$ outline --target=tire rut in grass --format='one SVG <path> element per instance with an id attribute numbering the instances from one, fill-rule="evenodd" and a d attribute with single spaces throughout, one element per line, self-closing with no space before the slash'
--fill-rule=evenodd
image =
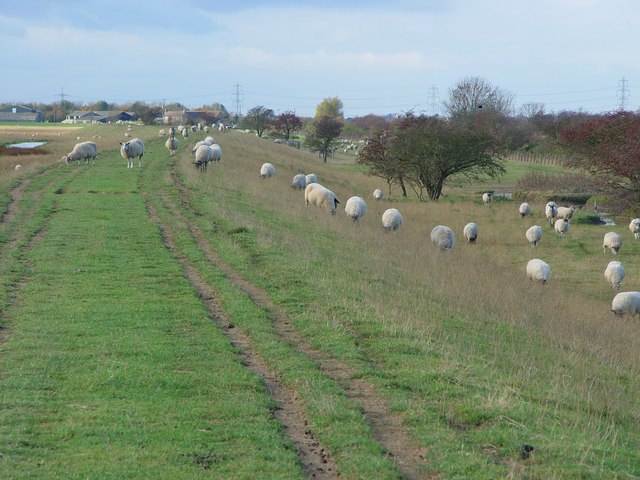
<path id="1" fill-rule="evenodd" d="M 308 478 L 319 479 L 334 479 L 338 477 L 334 461 L 327 451 L 315 438 L 312 431 L 308 427 L 303 407 L 297 399 L 296 394 L 281 382 L 277 374 L 271 371 L 252 345 L 251 338 L 230 322 L 215 295 L 213 290 L 200 275 L 192 264 L 181 254 L 174 242 L 171 227 L 163 223 L 150 201 L 145 197 L 147 210 L 151 219 L 160 229 L 165 245 L 179 261 L 187 277 L 212 318 L 222 329 L 224 333 L 231 342 L 241 353 L 243 364 L 264 381 L 271 397 L 279 407 L 273 412 L 275 417 L 284 427 L 285 434 L 294 444 L 304 471 Z"/>
<path id="2" fill-rule="evenodd" d="M 226 277 L 248 295 L 256 305 L 268 312 L 276 331 L 280 337 L 317 363 L 325 374 L 337 381 L 344 387 L 348 396 L 360 405 L 376 440 L 383 446 L 404 476 L 410 479 L 422 478 L 419 472 L 420 466 L 427 463 L 428 450 L 415 445 L 408 434 L 400 416 L 392 412 L 388 401 L 379 395 L 372 384 L 364 380 L 356 378 L 355 370 L 336 359 L 310 345 L 295 329 L 286 312 L 269 299 L 268 293 L 245 279 L 219 256 L 212 248 L 206 237 L 196 224 L 188 219 L 165 195 L 161 194 L 161 199 L 174 217 L 179 219 L 186 225 L 202 252 L 210 263 L 223 272 Z M 191 211 L 187 195 L 173 171 L 172 179 L 179 196 L 179 201 L 184 208 Z"/>

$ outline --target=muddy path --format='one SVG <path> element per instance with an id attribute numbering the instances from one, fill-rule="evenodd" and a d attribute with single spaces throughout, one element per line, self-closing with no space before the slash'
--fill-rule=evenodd
<path id="1" fill-rule="evenodd" d="M 203 279 L 195 268 L 176 247 L 171 226 L 163 223 L 155 208 L 145 194 L 147 210 L 151 219 L 160 229 L 165 245 L 173 254 L 182 266 L 186 276 L 206 308 L 212 320 L 216 322 L 230 341 L 241 353 L 243 364 L 263 380 L 272 398 L 278 406 L 273 413 L 275 418 L 283 425 L 285 434 L 294 444 L 303 469 L 308 478 L 319 479 L 337 479 L 338 475 L 334 460 L 325 448 L 317 440 L 308 426 L 303 405 L 297 399 L 296 393 L 286 386 L 270 368 L 252 345 L 251 338 L 230 322 L 211 287 Z"/>
<path id="2" fill-rule="evenodd" d="M 226 277 L 250 297 L 255 304 L 268 312 L 276 333 L 287 343 L 313 360 L 324 373 L 341 384 L 349 397 L 361 407 L 375 438 L 386 450 L 388 455 L 402 474 L 408 479 L 430 478 L 419 474 L 420 466 L 427 463 L 428 451 L 415 445 L 405 428 L 401 417 L 392 412 L 388 401 L 379 394 L 373 384 L 357 377 L 357 372 L 347 365 L 315 348 L 296 331 L 286 311 L 271 301 L 267 292 L 244 278 L 217 254 L 200 228 L 191 220 L 165 194 L 160 194 L 160 198 L 173 217 L 186 226 L 206 259 L 216 268 L 223 272 Z M 195 213 L 190 205 L 187 191 L 178 178 L 174 167 L 171 177 L 181 205 L 190 213 Z"/>

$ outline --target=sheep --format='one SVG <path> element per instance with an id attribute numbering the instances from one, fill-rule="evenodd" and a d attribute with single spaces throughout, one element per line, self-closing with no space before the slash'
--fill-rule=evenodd
<path id="1" fill-rule="evenodd" d="M 534 225 L 527 230 L 525 235 L 527 239 L 530 243 L 532 247 L 536 247 L 542 236 L 543 232 L 542 227 L 538 225 Z"/>
<path id="2" fill-rule="evenodd" d="M 14 168 L 14 171 L 17 173 L 21 171 L 22 167 L 22 165 L 20 164 L 16 164 Z"/>
<path id="3" fill-rule="evenodd" d="M 431 230 L 430 237 L 432 243 L 443 251 L 447 251 L 452 249 L 455 245 L 456 238 L 454 232 L 448 226 L 438 225 Z"/>
<path id="4" fill-rule="evenodd" d="M 521 218 L 523 218 L 530 215 L 531 213 L 531 208 L 529 204 L 525 202 L 520 205 L 519 210 L 519 214 Z"/>
<path id="5" fill-rule="evenodd" d="M 471 222 L 471 223 L 466 224 L 464 228 L 463 229 L 463 235 L 464 237 L 467 241 L 469 243 L 475 244 L 475 243 L 477 239 L 478 232 L 478 228 L 476 223 Z"/>
<path id="6" fill-rule="evenodd" d="M 611 287 L 615 289 L 619 288 L 623 280 L 625 275 L 625 271 L 623 265 L 618 261 L 610 261 L 607 266 L 605 270 L 604 275 L 605 279 L 610 283 Z"/>
<path id="7" fill-rule="evenodd" d="M 575 206 L 570 206 L 572 207 L 557 207 L 557 218 L 570 220 L 575 212 L 576 208 Z"/>
<path id="8" fill-rule="evenodd" d="M 637 240 L 640 236 L 640 218 L 636 218 L 632 219 L 629 225 L 629 229 L 633 234 L 634 235 L 634 239 Z"/>
<path id="9" fill-rule="evenodd" d="M 206 171 L 208 164 L 213 158 L 213 152 L 209 145 L 203 144 L 205 145 L 200 145 L 197 149 L 195 153 L 195 157 L 194 164 L 198 167 L 200 171 Z"/>
<path id="10" fill-rule="evenodd" d="M 210 127 L 206 125 L 203 127 L 203 131 L 206 133 L 209 133 L 210 129 Z"/>
<path id="11" fill-rule="evenodd" d="M 549 225 L 553 225 L 554 219 L 556 218 L 557 214 L 557 208 L 558 208 L 556 203 L 552 201 L 551 201 L 546 204 L 545 209 L 545 215 L 548 220 L 549 224 Z"/>
<path id="12" fill-rule="evenodd" d="M 212 161 L 217 163 L 221 160 L 222 154 L 222 150 L 219 144 L 214 144 L 209 147 L 212 151 L 213 157 L 212 156 Z"/>
<path id="13" fill-rule="evenodd" d="M 176 134 L 176 128 L 172 126 L 168 130 L 169 136 L 175 136 Z"/>
<path id="14" fill-rule="evenodd" d="M 568 219 L 558 218 L 555 223 L 554 225 L 554 229 L 563 239 L 565 235 L 569 230 L 570 226 Z"/>
<path id="15" fill-rule="evenodd" d="M 365 202 L 361 197 L 357 196 L 351 196 L 347 201 L 345 205 L 345 211 L 346 215 L 352 218 L 354 222 L 358 222 L 365 214 L 367 210 L 367 206 Z"/>
<path id="16" fill-rule="evenodd" d="M 312 189 L 306 199 L 307 204 L 311 203 L 317 207 L 325 208 L 333 215 L 335 215 L 337 205 L 340 203 L 334 192 L 320 185 Z"/>
<path id="17" fill-rule="evenodd" d="M 380 189 L 375 189 L 373 193 L 373 197 L 377 200 L 379 200 L 383 198 L 383 191 Z"/>
<path id="18" fill-rule="evenodd" d="M 382 216 L 382 222 L 384 229 L 388 232 L 394 231 L 398 229 L 403 223 L 403 218 L 399 211 L 394 208 L 390 208 L 385 211 Z"/>
<path id="19" fill-rule="evenodd" d="M 545 284 L 550 280 L 551 272 L 549 265 L 541 259 L 531 259 L 527 264 L 526 270 L 527 278 L 534 281 L 538 281 Z"/>
<path id="20" fill-rule="evenodd" d="M 160 129 L 159 132 L 159 137 L 162 137 L 166 135 L 166 131 L 164 129 Z"/>
<path id="21" fill-rule="evenodd" d="M 216 142 L 214 137 L 212 136 L 206 136 L 204 140 L 203 141 L 208 144 L 211 145 L 215 144 Z"/>
<path id="22" fill-rule="evenodd" d="M 614 298 L 612 302 L 611 310 L 614 314 L 619 315 L 625 314 L 634 315 L 640 314 L 640 292 L 636 291 L 630 291 L 626 292 L 619 292 Z"/>
<path id="23" fill-rule="evenodd" d="M 219 133 L 220 132 L 224 132 L 226 131 L 226 127 L 221 121 L 218 126 Z"/>
<path id="24" fill-rule="evenodd" d="M 482 196 L 482 200 L 485 205 L 487 205 L 491 203 L 493 199 L 493 194 L 489 192 L 485 192 Z"/>
<path id="25" fill-rule="evenodd" d="M 306 188 L 306 176 L 303 174 L 298 174 L 293 177 L 292 184 L 291 183 L 292 188 L 301 190 Z"/>
<path id="26" fill-rule="evenodd" d="M 312 183 L 318 183 L 318 181 L 316 175 L 312 173 L 306 175 L 306 184 L 308 185 Z"/>
<path id="27" fill-rule="evenodd" d="M 76 144 L 73 149 L 70 153 L 63 157 L 63 161 L 69 164 L 74 161 L 77 161 L 79 166 L 81 160 L 84 159 L 86 164 L 88 164 L 91 157 L 92 161 L 92 165 L 95 164 L 95 159 L 97 155 L 97 143 L 89 141 L 86 141 Z"/>
<path id="28" fill-rule="evenodd" d="M 260 173 L 260 177 L 263 179 L 269 178 L 275 175 L 276 171 L 275 167 L 270 163 L 264 163 L 261 167 Z"/>
<path id="29" fill-rule="evenodd" d="M 603 244 L 603 251 L 604 253 L 608 247 L 614 255 L 617 255 L 622 245 L 622 237 L 618 234 L 614 232 L 609 232 L 605 234 Z"/>
<path id="30" fill-rule="evenodd" d="M 323 186 L 318 183 L 308 183 L 305 188 L 304 196 L 305 198 L 305 204 L 308 205 L 309 203 L 309 196 L 312 191 L 316 188 L 322 187 Z"/>
<path id="31" fill-rule="evenodd" d="M 181 131 L 181 135 L 182 134 L 184 138 L 188 138 L 189 136 L 189 129 L 185 128 L 184 127 Z"/>
<path id="32" fill-rule="evenodd" d="M 171 136 L 166 140 L 165 145 L 168 150 L 169 150 L 170 154 L 170 156 L 174 156 L 179 146 L 179 141 L 173 136 Z"/>
<path id="33" fill-rule="evenodd" d="M 129 141 L 120 143 L 121 147 L 120 152 L 122 157 L 128 161 L 128 168 L 134 168 L 134 158 L 138 156 L 139 163 L 139 167 L 142 167 L 142 157 L 144 153 L 144 145 L 143 141 L 137 138 L 135 138 Z"/>
<path id="34" fill-rule="evenodd" d="M 198 130 L 197 129 L 196 125 L 191 125 L 190 128 L 191 132 L 194 133 Z"/>
<path id="35" fill-rule="evenodd" d="M 210 146 L 211 144 L 203 140 L 204 141 L 198 141 L 194 146 L 191 151 L 191 154 L 194 155 L 198 148 L 203 145 Z"/>

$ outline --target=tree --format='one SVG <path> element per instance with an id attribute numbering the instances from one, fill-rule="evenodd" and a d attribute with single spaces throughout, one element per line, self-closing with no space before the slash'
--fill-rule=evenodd
<path id="1" fill-rule="evenodd" d="M 563 129 L 560 133 L 561 143 L 570 154 L 569 166 L 582 168 L 592 173 L 599 186 L 616 200 L 614 207 L 618 212 L 628 211 L 636 213 L 640 212 L 640 140 L 640 114 L 620 110 L 610 114 L 595 116 Z"/>
<path id="2" fill-rule="evenodd" d="M 148 125 L 152 124 L 154 119 L 158 117 L 161 117 L 163 113 L 161 107 L 157 106 L 149 106 L 143 102 L 137 101 L 130 106 L 131 111 L 133 111 L 136 117 L 141 120 L 143 124 Z"/>
<path id="3" fill-rule="evenodd" d="M 485 175 L 492 176 L 500 175 L 505 171 L 500 158 L 504 150 L 504 140 L 492 127 L 492 123 L 483 118 L 483 113 L 476 112 L 476 115 L 452 120 L 434 117 L 406 115 L 396 125 L 389 134 L 389 139 L 379 146 L 384 151 L 374 154 L 368 146 L 360 152 L 358 163 L 372 166 L 379 171 L 380 157 L 382 154 L 389 164 L 382 172 L 394 179 L 409 183 L 421 200 L 425 190 L 430 200 L 436 201 L 440 198 L 445 182 L 453 180 L 475 180 Z"/>
<path id="4" fill-rule="evenodd" d="M 327 115 L 315 119 L 309 126 L 310 130 L 306 138 L 306 143 L 309 147 L 322 153 L 324 162 L 326 163 L 328 153 L 333 141 L 339 137 L 342 129 L 343 124 L 334 117 Z"/>
<path id="5" fill-rule="evenodd" d="M 324 98 L 321 103 L 316 107 L 316 112 L 315 117 L 320 118 L 326 116 L 331 117 L 339 121 L 343 121 L 343 103 L 338 97 Z"/>
<path id="6" fill-rule="evenodd" d="M 463 116 L 473 115 L 480 110 L 487 111 L 492 111 L 500 115 L 507 115 L 511 113 L 513 101 L 513 94 L 492 85 L 486 80 L 480 77 L 465 77 L 456 84 L 456 86 L 449 90 L 449 98 L 443 102 L 445 110 L 449 117 L 453 118 Z"/>
<path id="7" fill-rule="evenodd" d="M 266 129 L 270 126 L 273 120 L 274 114 L 273 110 L 262 106 L 255 106 L 249 110 L 243 120 L 243 125 L 251 129 L 256 130 L 257 135 L 261 137 Z"/>
<path id="8" fill-rule="evenodd" d="M 390 194 L 392 184 L 398 184 L 402 191 L 402 196 L 407 197 L 407 191 L 404 179 L 404 175 L 401 160 L 391 154 L 390 143 L 390 137 L 381 130 L 373 135 L 366 143 L 360 152 L 356 159 L 357 163 L 369 166 L 368 174 L 374 176 L 384 179 L 388 185 Z"/>
<path id="9" fill-rule="evenodd" d="M 302 121 L 294 112 L 288 111 L 281 114 L 276 117 L 273 123 L 273 129 L 283 134 L 284 138 L 288 141 L 291 135 L 294 131 L 298 131 L 302 125 Z"/>

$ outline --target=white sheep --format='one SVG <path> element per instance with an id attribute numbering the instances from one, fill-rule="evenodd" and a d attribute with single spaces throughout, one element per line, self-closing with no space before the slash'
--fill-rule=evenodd
<path id="1" fill-rule="evenodd" d="M 192 149 L 191 152 L 192 155 L 196 155 L 195 154 L 199 147 L 203 145 L 210 146 L 211 144 L 203 140 L 196 142 L 196 143 Z"/>
<path id="2" fill-rule="evenodd" d="M 333 215 L 335 215 L 337 205 L 340 203 L 334 192 L 320 185 L 312 189 L 306 197 L 307 204 L 312 204 L 320 208 L 325 208 Z"/>
<path id="3" fill-rule="evenodd" d="M 617 255 L 622 245 L 622 237 L 615 232 L 609 232 L 605 234 L 603 244 L 603 253 L 608 247 L 614 255 Z"/>
<path id="4" fill-rule="evenodd" d="M 569 230 L 570 228 L 569 220 L 562 218 L 558 218 L 554 224 L 554 228 L 555 232 L 559 234 L 563 239 L 565 235 Z"/>
<path id="5" fill-rule="evenodd" d="M 525 235 L 527 239 L 530 243 L 532 247 L 536 247 L 542 236 L 543 232 L 542 227 L 538 225 L 534 225 L 527 230 Z"/>
<path id="6" fill-rule="evenodd" d="M 173 136 L 171 136 L 166 140 L 165 144 L 166 148 L 170 151 L 170 156 L 174 156 L 179 146 L 179 142 L 178 139 Z"/>
<path id="7" fill-rule="evenodd" d="M 633 219 L 632 219 L 629 225 L 629 229 L 634 236 L 634 239 L 637 240 L 640 236 L 640 218 L 635 218 Z"/>
<path id="8" fill-rule="evenodd" d="M 545 284 L 550 280 L 551 272 L 549 265 L 541 259 L 531 259 L 527 264 L 526 270 L 527 278 L 534 281 L 538 281 Z"/>
<path id="9" fill-rule="evenodd" d="M 126 142 L 122 142 L 120 152 L 122 157 L 128 161 L 128 168 L 134 168 L 134 158 L 138 156 L 139 163 L 139 167 L 142 167 L 142 157 L 144 153 L 144 145 L 143 141 L 137 138 L 131 140 Z"/>
<path id="10" fill-rule="evenodd" d="M 206 136 L 204 140 L 203 141 L 208 144 L 211 145 L 215 144 L 216 142 L 214 137 L 212 136 Z"/>
<path id="11" fill-rule="evenodd" d="M 367 210 L 367 206 L 365 202 L 361 197 L 357 196 L 351 196 L 347 201 L 345 205 L 345 211 L 346 215 L 352 218 L 354 222 L 358 222 L 365 214 Z"/>
<path id="12" fill-rule="evenodd" d="M 168 130 L 169 137 L 170 136 L 175 136 L 176 134 L 176 128 L 173 126 L 171 126 Z"/>
<path id="13" fill-rule="evenodd" d="M 276 171 L 275 167 L 270 163 L 264 163 L 261 167 L 260 173 L 260 177 L 264 179 L 269 178 L 275 175 Z"/>
<path id="14" fill-rule="evenodd" d="M 482 196 L 482 200 L 485 205 L 487 205 L 491 203 L 493 199 L 493 194 L 489 192 L 485 192 Z"/>
<path id="15" fill-rule="evenodd" d="M 551 201 L 546 204 L 545 209 L 545 215 L 548 220 L 549 224 L 552 225 L 557 215 L 557 208 L 558 208 L 556 203 L 552 201 Z"/>
<path id="16" fill-rule="evenodd" d="M 295 189 L 299 189 L 300 190 L 305 189 L 306 185 L 306 176 L 303 174 L 296 174 L 293 178 L 291 186 Z"/>
<path id="17" fill-rule="evenodd" d="M 576 206 L 572 206 L 570 207 L 558 207 L 557 210 L 557 218 L 570 220 L 576 210 Z"/>
<path id="18" fill-rule="evenodd" d="M 195 153 L 195 158 L 194 163 L 200 171 L 207 171 L 208 163 L 212 161 L 213 157 L 213 152 L 210 146 L 206 144 L 203 144 L 198 147 Z"/>
<path id="19" fill-rule="evenodd" d="M 181 134 L 182 134 L 184 138 L 188 138 L 189 136 L 189 130 L 190 129 L 182 127 L 184 128 L 181 130 Z"/>
<path id="20" fill-rule="evenodd" d="M 635 315 L 640 314 L 640 292 L 636 291 L 629 291 L 627 292 L 620 292 L 613 298 L 611 309 L 614 314 L 619 315 L 625 314 Z"/>
<path id="21" fill-rule="evenodd" d="M 218 126 L 219 133 L 220 132 L 224 132 L 226 131 L 226 127 L 221 121 Z"/>
<path id="22" fill-rule="evenodd" d="M 14 168 L 14 171 L 17 173 L 21 171 L 22 167 L 22 165 L 20 164 L 16 164 Z"/>
<path id="23" fill-rule="evenodd" d="M 531 213 L 531 208 L 529 204 L 529 203 L 524 202 L 523 204 L 522 202 L 519 208 L 519 214 L 521 218 L 528 217 Z"/>
<path id="24" fill-rule="evenodd" d="M 216 163 L 221 161 L 222 154 L 222 150 L 219 144 L 214 144 L 210 146 L 210 150 L 211 149 L 213 154 L 212 159 L 212 161 Z"/>
<path id="25" fill-rule="evenodd" d="M 166 135 L 166 131 L 164 129 L 160 129 L 159 132 L 159 136 L 162 137 Z"/>
<path id="26" fill-rule="evenodd" d="M 210 129 L 210 127 L 206 125 L 203 127 L 203 131 L 206 133 L 209 133 Z"/>
<path id="27" fill-rule="evenodd" d="M 431 230 L 430 236 L 431 242 L 436 246 L 442 250 L 445 251 L 451 250 L 455 245 L 456 238 L 454 233 L 452 229 L 446 226 L 438 225 Z"/>
<path id="28" fill-rule="evenodd" d="M 308 185 L 312 183 L 318 183 L 317 177 L 315 174 L 311 173 L 306 175 L 306 184 Z"/>
<path id="29" fill-rule="evenodd" d="M 604 275 L 605 279 L 610 283 L 611 287 L 615 289 L 619 288 L 623 281 L 625 274 L 625 270 L 620 261 L 610 261 L 607 266 L 605 270 Z"/>
<path id="30" fill-rule="evenodd" d="M 401 214 L 398 210 L 394 208 L 390 208 L 385 211 L 382 216 L 382 222 L 383 226 L 387 232 L 394 231 L 398 229 L 403 223 L 403 218 Z"/>
<path id="31" fill-rule="evenodd" d="M 73 149 L 70 153 L 63 157 L 63 160 L 68 164 L 74 161 L 77 161 L 79 166 L 81 160 L 84 159 L 86 164 L 88 164 L 90 159 L 92 159 L 92 165 L 95 164 L 95 159 L 97 155 L 97 143 L 89 141 L 86 141 L 76 144 Z"/>
<path id="32" fill-rule="evenodd" d="M 304 197 L 306 206 L 307 205 L 309 204 L 309 196 L 312 190 L 323 186 L 318 183 L 308 183 L 305 188 Z"/>
<path id="33" fill-rule="evenodd" d="M 377 200 L 379 200 L 383 198 L 383 191 L 380 189 L 375 189 L 373 193 L 373 197 Z"/>
<path id="34" fill-rule="evenodd" d="M 466 239 L 468 243 L 475 243 L 477 239 L 478 233 L 478 228 L 476 223 L 471 222 L 467 224 L 466 224 L 464 228 L 463 229 L 463 235 L 465 239 Z"/>

